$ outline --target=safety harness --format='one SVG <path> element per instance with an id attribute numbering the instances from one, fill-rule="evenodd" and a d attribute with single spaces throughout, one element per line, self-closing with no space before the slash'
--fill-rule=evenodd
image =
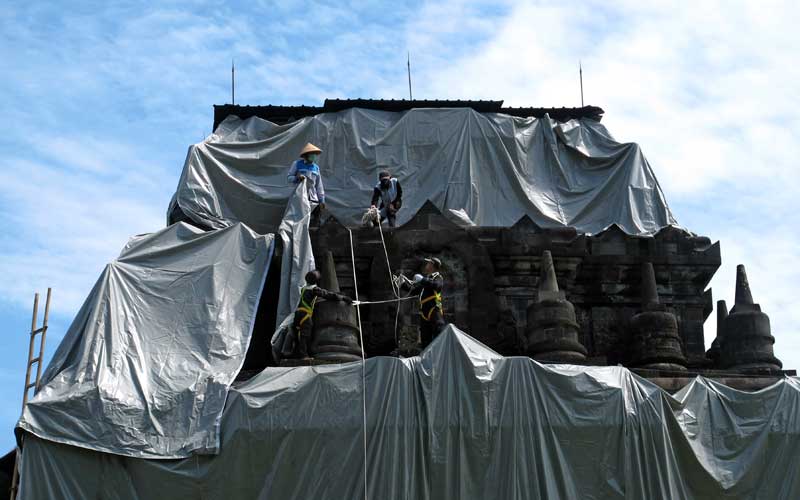
<path id="1" fill-rule="evenodd" d="M 308 320 L 312 318 L 314 310 L 315 305 L 317 301 L 318 297 L 314 296 L 310 304 L 307 302 L 305 294 L 306 290 L 312 288 L 317 285 L 307 286 L 302 287 L 301 291 L 300 304 L 296 310 L 305 313 L 298 325 L 301 326 Z"/>
<path id="2" fill-rule="evenodd" d="M 420 296 L 420 316 L 426 321 L 430 321 L 432 314 L 435 309 L 439 309 L 440 313 L 443 314 L 442 293 L 434 290 L 432 294 L 426 297 Z M 434 301 L 433 305 L 428 310 L 426 315 L 425 309 L 425 304 L 430 302 Z M 430 276 L 434 279 L 440 276 L 439 273 L 435 273 Z"/>

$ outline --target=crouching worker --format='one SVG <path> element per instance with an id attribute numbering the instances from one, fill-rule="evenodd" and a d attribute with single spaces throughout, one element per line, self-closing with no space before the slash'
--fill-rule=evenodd
<path id="1" fill-rule="evenodd" d="M 404 285 L 411 287 L 410 294 L 420 293 L 419 305 L 421 349 L 425 349 L 446 325 L 443 315 L 442 299 L 443 277 L 440 272 L 442 262 L 437 258 L 425 258 L 421 270 L 422 274 L 415 274 L 413 282 L 403 277 Z"/>
<path id="2" fill-rule="evenodd" d="M 319 298 L 326 300 L 340 300 L 348 303 L 352 303 L 352 299 L 344 295 L 326 290 L 317 286 L 321 276 L 319 271 L 314 270 L 306 274 L 305 278 L 306 284 L 301 290 L 300 301 L 295 311 L 293 323 L 293 329 L 296 336 L 296 343 L 293 357 L 300 358 L 308 358 L 309 354 L 308 350 L 312 335 L 313 325 L 313 316 L 316 303 Z"/>
<path id="3" fill-rule="evenodd" d="M 396 221 L 396 213 L 401 208 L 402 202 L 402 189 L 400 184 L 397 179 L 392 177 L 388 171 L 383 171 L 379 173 L 379 181 L 374 188 L 371 203 L 371 209 L 379 208 L 380 221 L 388 219 L 388 223 L 389 227 L 395 227 Z M 378 227 L 379 221 L 374 221 L 373 224 Z"/>

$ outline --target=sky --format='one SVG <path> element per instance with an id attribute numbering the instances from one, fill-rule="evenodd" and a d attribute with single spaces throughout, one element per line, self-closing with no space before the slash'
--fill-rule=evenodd
<path id="1" fill-rule="evenodd" d="M 50 357 L 106 263 L 115 257 L 130 236 L 161 229 L 189 146 L 212 133 L 213 105 L 230 102 L 230 63 L 235 58 L 237 70 L 236 101 L 240 104 L 321 104 L 325 98 L 405 98 L 407 94 L 406 57 L 410 52 L 415 99 L 503 99 L 507 106 L 580 106 L 578 63 L 583 66 L 585 102 L 605 109 L 604 124 L 618 141 L 640 143 L 681 226 L 722 243 L 722 265 L 711 284 L 715 298 L 733 302 L 736 264 L 745 264 L 755 300 L 770 317 L 777 355 L 787 368 L 800 368 L 800 310 L 793 301 L 800 293 L 800 238 L 796 229 L 800 195 L 800 106 L 800 66 L 794 63 L 800 47 L 795 25 L 800 13 L 797 2 L 692 1 L 649 4 L 634 0 L 443 2 L 270 2 L 11 2 L 0 9 L 0 112 L 6 124 L 0 139 L 0 313 L 5 338 L 0 359 L 0 453 L 13 447 L 12 430 L 20 411 L 33 293 L 54 287 L 46 356 Z M 705 324 L 707 345 L 714 339 L 714 313 Z"/>

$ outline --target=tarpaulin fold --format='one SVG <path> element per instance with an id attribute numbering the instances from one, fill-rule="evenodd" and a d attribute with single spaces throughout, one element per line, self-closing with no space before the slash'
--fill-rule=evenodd
<path id="1" fill-rule="evenodd" d="M 364 393 L 360 363 L 292 368 L 269 368 L 239 387 L 232 388 L 222 417 L 220 454 L 169 461 L 139 459 L 105 454 L 31 437 L 25 441 L 22 464 L 21 499 L 54 497 L 136 499 L 166 498 L 313 499 L 363 498 L 365 475 L 369 498 L 414 499 L 605 499 L 684 498 L 691 499 L 800 498 L 797 464 L 800 457 L 800 383 L 791 377 L 753 394 L 736 391 L 699 377 L 674 397 L 622 367 L 542 365 L 526 357 L 503 357 L 450 325 L 419 357 L 404 359 L 379 357 L 366 360 Z M 366 394 L 366 461 L 363 448 L 362 398 Z"/>
<path id="2" fill-rule="evenodd" d="M 43 375 L 40 390 L 26 406 L 17 427 L 45 439 L 101 451 L 139 457 L 166 458 L 186 457 L 193 453 L 217 453 L 219 445 L 219 424 L 230 384 L 240 370 L 245 357 L 273 246 L 273 235 L 260 236 L 240 223 L 218 231 L 206 232 L 180 222 L 155 233 L 132 238 L 115 261 L 108 264 L 77 315 Z"/>
<path id="3" fill-rule="evenodd" d="M 294 194 L 290 199 L 278 230 L 282 245 L 281 279 L 275 329 L 270 341 L 274 360 L 290 356 L 294 348 L 293 339 L 288 335 L 296 307 L 300 301 L 300 292 L 305 280 L 305 275 L 316 268 L 309 231 L 309 227 L 312 210 L 317 204 L 310 203 L 304 181 L 296 186 Z"/>
<path id="4" fill-rule="evenodd" d="M 524 118 L 494 113 L 480 113 L 468 108 L 415 109 L 400 113 L 355 108 L 335 113 L 324 113 L 279 126 L 254 116 L 243 121 L 230 115 L 207 140 L 190 147 L 169 214 L 177 208 L 194 223 L 218 229 L 239 221 L 263 233 L 276 231 L 293 188 L 287 184 L 286 173 L 305 143 L 312 142 L 324 149 L 319 161 L 326 188 L 326 206 L 344 225 L 357 226 L 370 201 L 379 171 L 386 169 L 399 179 L 403 187 L 403 207 L 398 214 L 398 224 L 406 223 L 429 199 L 444 213 L 459 212 L 465 220 L 480 226 L 511 226 L 525 214 L 542 227 L 573 226 L 581 232 L 598 233 L 615 223 L 628 234 L 651 234 L 676 223 L 653 172 L 637 144 L 616 142 L 601 123 L 587 118 L 560 123 L 549 118 Z"/>

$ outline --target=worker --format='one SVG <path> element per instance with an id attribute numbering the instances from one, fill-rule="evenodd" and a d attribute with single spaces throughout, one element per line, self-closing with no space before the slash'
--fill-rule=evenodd
<path id="1" fill-rule="evenodd" d="M 313 316 L 316 303 L 319 298 L 326 300 L 337 300 L 352 304 L 352 299 L 344 295 L 329 291 L 316 285 L 322 276 L 319 271 L 315 270 L 306 274 L 305 278 L 306 284 L 301 290 L 300 299 L 299 303 L 295 311 L 293 323 L 293 329 L 296 336 L 296 342 L 294 352 L 294 357 L 301 358 L 308 358 L 308 349 L 312 334 L 313 326 Z"/>
<path id="2" fill-rule="evenodd" d="M 402 204 L 402 189 L 400 184 L 397 179 L 392 177 L 388 171 L 381 171 L 379 174 L 379 180 L 373 190 L 373 194 L 371 202 L 371 209 L 375 209 L 380 200 L 379 210 L 380 218 L 380 222 L 374 220 L 373 224 L 377 226 L 384 220 L 388 219 L 388 223 L 389 227 L 395 227 L 396 215 Z"/>
<path id="3" fill-rule="evenodd" d="M 416 274 L 413 281 L 401 276 L 404 284 L 411 287 L 410 293 L 420 293 L 419 303 L 421 348 L 425 349 L 442 330 L 445 325 L 443 314 L 442 299 L 443 277 L 441 273 L 441 261 L 437 258 L 431 257 L 424 259 L 421 270 L 422 274 Z"/>
<path id="4" fill-rule="evenodd" d="M 322 150 L 311 143 L 307 143 L 300 153 L 300 158 L 293 163 L 287 177 L 288 182 L 296 184 L 307 179 L 307 190 L 309 201 L 313 204 L 318 205 L 320 209 L 325 209 L 325 194 L 320 169 L 316 162 Z"/>

